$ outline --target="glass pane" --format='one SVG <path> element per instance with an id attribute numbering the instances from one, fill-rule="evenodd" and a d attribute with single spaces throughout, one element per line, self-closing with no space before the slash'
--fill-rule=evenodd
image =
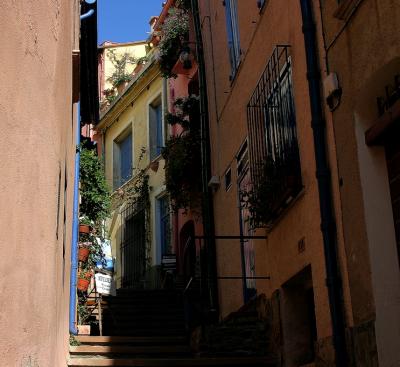
<path id="1" fill-rule="evenodd" d="M 121 184 L 125 183 L 131 177 L 132 173 L 132 135 L 130 134 L 119 144 L 120 150 L 120 170 Z"/>

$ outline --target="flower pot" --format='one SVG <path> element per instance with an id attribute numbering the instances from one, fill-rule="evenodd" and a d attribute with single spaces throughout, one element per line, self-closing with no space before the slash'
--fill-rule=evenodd
<path id="1" fill-rule="evenodd" d="M 77 284 L 77 289 L 81 291 L 87 291 L 90 283 L 90 278 L 89 280 L 85 279 L 79 278 Z"/>
<path id="2" fill-rule="evenodd" d="M 78 333 L 78 335 L 83 335 L 88 336 L 90 335 L 90 331 L 91 329 L 90 325 L 77 325 Z"/>
<path id="3" fill-rule="evenodd" d="M 116 86 L 118 93 L 118 95 L 121 95 L 125 89 L 128 83 L 129 82 L 123 82 L 121 83 Z"/>
<path id="4" fill-rule="evenodd" d="M 91 230 L 91 227 L 88 225 L 84 224 L 80 224 L 79 227 L 79 233 L 85 233 L 89 234 Z"/>
<path id="5" fill-rule="evenodd" d="M 78 253 L 78 257 L 79 261 L 86 262 L 88 258 L 90 251 L 91 250 L 87 247 L 79 247 Z"/>

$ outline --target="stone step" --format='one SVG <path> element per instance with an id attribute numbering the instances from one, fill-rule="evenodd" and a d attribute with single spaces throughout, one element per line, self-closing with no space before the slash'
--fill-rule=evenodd
<path id="1" fill-rule="evenodd" d="M 266 358 L 260 357 L 251 357 L 247 358 L 161 358 L 135 358 L 131 359 L 105 358 L 70 358 L 68 365 L 70 367 L 106 367 L 110 366 L 117 367 L 186 367 L 194 366 L 203 367 L 232 366 L 238 366 L 245 367 L 249 366 L 260 367 L 273 367 L 277 366 L 276 364 Z"/>
<path id="2" fill-rule="evenodd" d="M 103 332 L 106 333 L 110 332 L 109 334 L 121 336 L 151 337 L 155 335 L 176 337 L 177 336 L 182 337 L 186 337 L 186 330 L 183 328 L 163 328 L 151 329 L 147 328 L 143 329 L 134 328 L 130 328 L 123 325 L 112 326 L 108 328 L 103 324 Z"/>
<path id="3" fill-rule="evenodd" d="M 144 317 L 143 319 L 133 317 L 120 315 L 112 317 L 111 315 L 103 316 L 103 324 L 117 325 L 120 324 L 126 325 L 126 327 L 147 327 L 151 328 L 154 327 L 158 328 L 163 327 L 170 327 L 175 325 L 180 327 L 185 325 L 185 321 L 183 317 L 175 318 L 167 318 L 149 319 Z"/>
<path id="4" fill-rule="evenodd" d="M 116 345 L 120 344 L 127 345 L 162 345 L 175 344 L 173 345 L 187 344 L 187 338 L 178 336 L 174 337 L 168 336 L 145 336 L 139 337 L 131 336 L 133 337 L 125 336 L 77 336 L 76 338 L 81 344 L 100 345 Z"/>
<path id="5" fill-rule="evenodd" d="M 109 315 L 113 317 L 127 319 L 125 318 L 145 320 L 149 321 L 156 320 L 165 320 L 184 319 L 184 310 L 170 310 L 169 312 L 155 313 L 143 310 L 142 312 L 135 311 L 129 310 L 113 309 L 109 309 L 104 312 L 104 315 Z"/>
<path id="6" fill-rule="evenodd" d="M 79 356 L 88 355 L 126 355 L 132 357 L 136 355 L 153 355 L 169 355 L 173 354 L 175 356 L 183 355 L 187 355 L 191 352 L 189 346 L 179 345 L 181 346 L 175 346 L 169 345 L 165 346 L 155 345 L 137 346 L 115 345 L 83 345 L 79 346 L 70 346 L 70 355 L 81 355 Z"/>

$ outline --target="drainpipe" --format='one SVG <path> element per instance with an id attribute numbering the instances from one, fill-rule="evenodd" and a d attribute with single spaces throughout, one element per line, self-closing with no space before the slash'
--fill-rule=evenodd
<path id="1" fill-rule="evenodd" d="M 326 267 L 328 293 L 332 326 L 333 342 L 335 352 L 336 366 L 340 367 L 344 367 L 348 366 L 346 343 L 345 321 L 343 305 L 343 293 L 338 260 L 337 255 L 337 242 L 336 223 L 333 208 L 333 197 L 331 185 L 331 177 L 327 155 L 327 145 L 325 131 L 325 122 L 323 114 L 322 104 L 320 72 L 318 61 L 316 33 L 316 29 L 313 18 L 312 4 L 310 0 L 300 0 L 303 25 L 302 29 L 304 34 L 307 68 L 307 75 L 311 108 L 313 136 L 314 140 L 316 167 L 316 174 L 318 185 L 320 207 L 321 223 L 321 229 L 323 237 L 324 251 Z"/>
<path id="2" fill-rule="evenodd" d="M 76 145 L 75 166 L 74 189 L 73 215 L 72 232 L 71 255 L 70 291 L 69 314 L 69 332 L 74 335 L 77 335 L 78 331 L 76 327 L 76 295 L 78 260 L 78 236 L 79 214 L 79 182 L 80 160 L 80 141 L 81 129 L 80 108 L 80 104 L 78 103 L 76 134 Z M 81 21 L 88 18 L 96 12 L 92 9 L 79 17 Z M 84 0 L 88 4 L 94 4 L 97 0 Z"/>
<path id="3" fill-rule="evenodd" d="M 85 13 L 80 16 L 80 20 L 83 20 L 90 17 L 95 13 L 94 9 L 90 9 L 89 11 Z M 85 0 L 85 3 L 90 4 L 88 5 L 93 4 L 97 1 L 97 0 Z"/>
<path id="4" fill-rule="evenodd" d="M 69 326 L 70 334 L 77 335 L 76 320 L 75 321 L 76 314 L 76 290 L 77 280 L 78 258 L 77 259 L 78 251 L 78 234 L 79 212 L 79 182 L 80 160 L 80 152 L 79 148 L 80 142 L 80 105 L 78 102 L 78 116 L 76 130 L 76 145 L 75 166 L 74 189 L 73 215 L 72 234 L 71 257 L 70 291 Z"/>
<path id="5" fill-rule="evenodd" d="M 201 146 L 202 172 L 203 200 L 203 219 L 205 235 L 205 249 L 207 265 L 208 292 L 211 321 L 217 321 L 219 312 L 218 303 L 217 276 L 216 264 L 215 231 L 214 225 L 213 200 L 211 190 L 208 185 L 211 175 L 210 143 L 209 132 L 208 101 L 206 83 L 206 74 L 203 50 L 203 46 L 201 30 L 201 25 L 198 0 L 191 0 L 191 5 L 196 37 L 196 45 L 199 79 L 200 101 Z"/>

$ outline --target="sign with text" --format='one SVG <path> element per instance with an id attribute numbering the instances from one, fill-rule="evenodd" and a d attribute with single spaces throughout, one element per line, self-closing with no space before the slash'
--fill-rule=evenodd
<path id="1" fill-rule="evenodd" d="M 110 275 L 100 273 L 96 273 L 95 275 L 96 289 L 98 293 L 106 295 L 115 295 L 115 285 L 112 276 Z"/>

